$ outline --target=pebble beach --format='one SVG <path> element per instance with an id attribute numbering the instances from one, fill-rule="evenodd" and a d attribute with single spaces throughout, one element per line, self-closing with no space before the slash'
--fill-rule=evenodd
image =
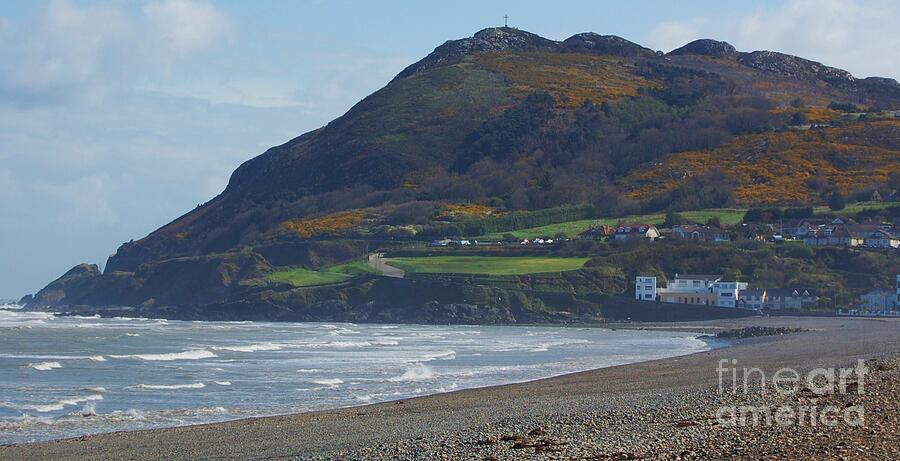
<path id="1" fill-rule="evenodd" d="M 0 447 L 0 459 L 302 459 L 517 460 L 521 459 L 606 460 L 651 459 L 897 459 L 900 455 L 900 406 L 897 402 L 900 372 L 900 323 L 895 319 L 778 317 L 690 323 L 639 325 L 643 328 L 719 333 L 758 327 L 792 332 L 736 339 L 734 345 L 686 356 L 600 369 L 518 384 L 472 389 L 411 399 L 326 411 L 157 430 L 114 433 L 48 442 Z M 743 393 L 721 392 L 717 366 L 723 359 L 770 373 L 787 366 L 803 374 L 816 368 L 847 367 L 866 363 L 865 391 L 818 395 L 805 388 L 788 396 L 757 388 Z M 722 424 L 720 410 L 744 405 L 808 407 L 865 408 L 865 421 L 859 425 L 792 424 L 787 426 Z"/>

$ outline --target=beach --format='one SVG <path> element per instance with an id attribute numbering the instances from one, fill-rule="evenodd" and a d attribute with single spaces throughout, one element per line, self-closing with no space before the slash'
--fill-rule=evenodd
<path id="1" fill-rule="evenodd" d="M 787 459 L 894 458 L 899 457 L 897 388 L 900 324 L 897 319 L 802 317 L 762 317 L 721 321 L 622 326 L 712 333 L 749 327 L 800 328 L 800 332 L 740 339 L 732 346 L 679 357 L 606 368 L 518 384 L 473 389 L 343 409 L 166 429 L 115 433 L 48 442 L 0 447 L 0 459 L 498 459 L 626 459 L 781 458 Z M 719 391 L 720 364 L 723 360 L 741 367 L 756 367 L 770 374 L 786 366 L 803 373 L 818 367 L 849 367 L 864 359 L 868 370 L 865 392 L 817 396 L 802 392 L 785 397 L 754 389 L 747 393 L 723 393 Z M 827 427 L 796 424 L 784 427 L 722 425 L 716 417 L 720 408 L 751 404 L 860 406 L 866 409 L 864 425 Z"/>

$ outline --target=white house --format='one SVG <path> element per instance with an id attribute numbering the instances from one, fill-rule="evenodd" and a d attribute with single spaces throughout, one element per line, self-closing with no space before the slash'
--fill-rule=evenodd
<path id="1" fill-rule="evenodd" d="M 772 310 L 780 310 L 789 309 L 798 310 L 815 305 L 819 298 L 813 290 L 805 289 L 770 289 L 767 293 L 767 297 L 764 305 L 765 309 Z"/>
<path id="2" fill-rule="evenodd" d="M 619 224 L 616 228 L 614 239 L 620 241 L 646 239 L 653 241 L 661 236 L 658 230 L 654 225 L 644 224 Z"/>
<path id="3" fill-rule="evenodd" d="M 864 246 L 872 248 L 896 248 L 900 247 L 900 237 L 895 236 L 885 230 L 878 230 L 866 235 L 864 241 Z"/>
<path id="4" fill-rule="evenodd" d="M 676 274 L 674 278 L 668 283 L 667 288 L 659 288 L 657 291 L 660 301 L 668 303 L 707 305 L 716 305 L 716 295 L 713 291 L 713 285 L 723 278 L 719 275 Z"/>
<path id="5" fill-rule="evenodd" d="M 744 290 L 748 287 L 748 283 L 744 282 L 726 281 L 718 281 L 713 284 L 712 290 L 716 297 L 715 301 L 715 305 L 721 307 L 729 307 L 731 308 L 738 307 L 738 299 L 740 291 Z"/>
<path id="6" fill-rule="evenodd" d="M 720 242 L 730 241 L 730 236 L 728 232 L 720 228 L 713 226 L 689 225 L 679 225 L 672 228 L 673 235 L 677 236 L 678 238 L 697 241 Z"/>
<path id="7" fill-rule="evenodd" d="M 767 297 L 767 290 L 763 289 L 744 289 L 739 292 L 738 299 L 738 307 L 742 308 L 759 310 L 763 308 L 766 303 Z"/>
<path id="8" fill-rule="evenodd" d="M 635 300 L 654 301 L 657 297 L 657 277 L 637 276 L 635 283 Z"/>
<path id="9" fill-rule="evenodd" d="M 895 293 L 882 290 L 875 290 L 860 296 L 860 307 L 871 313 L 887 313 L 893 310 L 895 306 Z"/>

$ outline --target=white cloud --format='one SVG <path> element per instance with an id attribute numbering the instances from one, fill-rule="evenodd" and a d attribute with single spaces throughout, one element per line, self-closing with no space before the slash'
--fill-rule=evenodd
<path id="1" fill-rule="evenodd" d="M 309 103 L 301 99 L 302 93 L 299 83 L 287 82 L 274 78 L 248 77 L 232 77 L 225 80 L 209 80 L 198 82 L 180 82 L 172 86 L 160 88 L 148 88 L 149 91 L 157 91 L 171 96 L 195 98 L 205 100 L 213 104 L 232 104 L 263 108 L 292 107 L 309 107 Z"/>
<path id="2" fill-rule="evenodd" d="M 120 61 L 126 51 L 121 44 L 130 40 L 133 29 L 130 19 L 120 10 L 104 6 L 78 6 L 66 1 L 56 0 L 49 3 L 36 23 L 26 28 L 17 28 L 9 24 L 5 27 L 7 39 L 18 36 L 20 40 L 6 40 L 2 49 L 3 59 L 2 68 L 7 85 L 32 96 L 64 92 L 71 88 L 100 79 L 109 81 L 109 74 L 117 72 L 109 64 Z"/>
<path id="3" fill-rule="evenodd" d="M 864 3 L 856 0 L 791 0 L 775 8 L 760 8 L 748 15 L 732 18 L 712 18 L 699 17 L 682 21 L 670 21 L 659 24 L 648 36 L 649 43 L 667 51 L 682 45 L 692 39 L 704 37 L 728 41 L 742 51 L 767 50 L 783 52 L 822 62 L 827 65 L 846 69 L 858 77 L 881 76 L 900 79 L 900 36 L 897 32 L 900 21 L 900 2 L 888 0 L 873 0 Z"/>
<path id="4" fill-rule="evenodd" d="M 844 68 L 861 77 L 876 75 L 896 78 L 900 77 L 900 38 L 897 33 L 897 26 L 900 22 L 900 3 L 889 1 L 878 1 L 862 3 L 854 0 L 792 0 L 783 7 L 775 10 L 761 10 L 741 20 L 734 41 L 738 46 L 781 51 L 820 61 L 828 65 Z"/>
<path id="5" fill-rule="evenodd" d="M 667 52 L 680 47 L 696 39 L 706 37 L 701 37 L 701 28 L 706 22 L 705 18 L 700 17 L 685 21 L 669 21 L 660 24 L 652 31 L 648 40 L 648 46 L 657 50 L 662 50 Z"/>
<path id="6" fill-rule="evenodd" d="M 39 181 L 32 185 L 21 186 L 26 192 L 44 197 L 34 197 L 42 203 L 51 203 L 58 209 L 53 215 L 57 218 L 57 223 L 66 226 L 88 226 L 97 224 L 106 225 L 114 224 L 118 219 L 110 204 L 110 193 L 107 179 L 99 175 L 88 175 L 66 182 L 55 182 Z"/>
<path id="7" fill-rule="evenodd" d="M 144 5 L 143 12 L 152 27 L 152 32 L 162 48 L 178 57 L 182 57 L 199 50 L 204 49 L 232 33 L 233 27 L 230 18 L 224 13 L 207 2 L 186 0 L 164 0 Z"/>
<path id="8" fill-rule="evenodd" d="M 65 0 L 52 0 L 32 23 L 15 24 L 5 21 L 0 29 L 0 100 L 27 106 L 72 101 L 97 102 L 153 71 L 162 64 L 168 64 L 211 47 L 231 33 L 232 27 L 229 17 L 208 3 L 188 0 L 167 0 L 147 4 L 141 14 L 135 14 L 120 4 L 83 4 Z"/>

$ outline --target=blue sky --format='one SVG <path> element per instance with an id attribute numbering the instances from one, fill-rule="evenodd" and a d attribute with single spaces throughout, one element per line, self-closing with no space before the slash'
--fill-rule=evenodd
<path id="1" fill-rule="evenodd" d="M 900 77 L 900 6 L 891 1 L 807 0 L 752 2 L 690 1 L 556 1 L 251 1 L 161 0 L 131 1 L 75 0 L 0 2 L 0 299 L 33 292 L 78 262 L 102 263 L 123 241 L 139 238 L 222 191 L 232 170 L 246 159 L 339 116 L 354 103 L 387 83 L 395 74 L 446 40 L 468 36 L 483 28 L 502 24 L 502 15 L 509 14 L 511 25 L 557 40 L 585 31 L 618 35 L 665 52 L 696 38 L 710 37 L 729 41 L 741 50 L 770 49 L 797 54 L 865 76 Z"/>

